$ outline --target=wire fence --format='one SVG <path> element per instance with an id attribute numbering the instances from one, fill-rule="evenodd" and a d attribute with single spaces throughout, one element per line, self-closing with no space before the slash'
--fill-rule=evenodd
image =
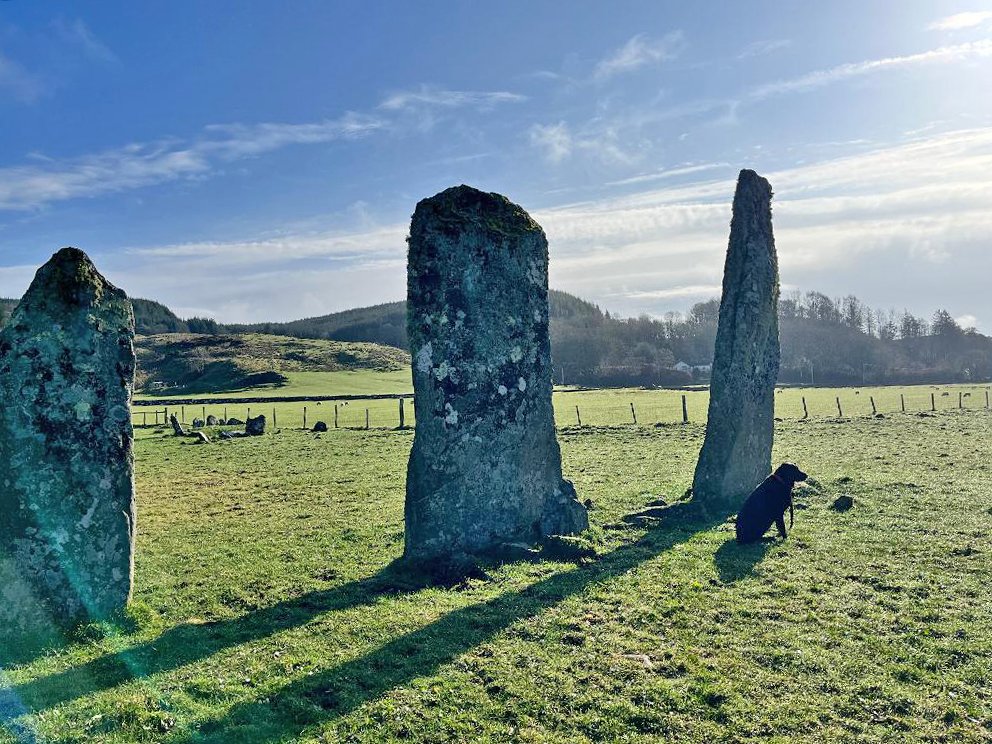
<path id="1" fill-rule="evenodd" d="M 168 427 L 170 415 L 174 415 L 186 425 L 212 417 L 221 423 L 235 418 L 237 427 L 250 417 L 265 414 L 268 426 L 275 428 L 312 428 L 321 421 L 330 429 L 392 429 L 416 426 L 412 397 L 404 398 L 282 403 L 248 402 L 241 404 L 209 404 L 148 407 L 137 403 L 132 413 L 132 424 L 141 427 Z M 782 388 L 775 392 L 775 416 L 783 420 L 849 419 L 891 414 L 986 409 L 990 407 L 990 387 L 976 386 L 935 387 L 825 388 Z M 561 427 L 705 423 L 710 396 L 707 390 L 665 390 L 609 389 L 585 391 L 556 391 L 553 397 L 556 426 Z"/>

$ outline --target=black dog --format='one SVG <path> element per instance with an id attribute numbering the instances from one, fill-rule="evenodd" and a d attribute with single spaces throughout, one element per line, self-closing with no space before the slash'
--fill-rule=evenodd
<path id="1" fill-rule="evenodd" d="M 787 508 L 790 512 L 790 530 L 794 519 L 792 491 L 795 483 L 806 480 L 808 476 L 792 463 L 783 463 L 751 493 L 739 511 L 736 522 L 737 541 L 741 544 L 759 541 L 774 522 L 777 526 L 780 536 L 784 539 L 787 535 L 784 517 Z"/>

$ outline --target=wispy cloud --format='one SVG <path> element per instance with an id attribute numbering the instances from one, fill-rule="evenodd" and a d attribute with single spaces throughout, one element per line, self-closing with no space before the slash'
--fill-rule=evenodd
<path id="1" fill-rule="evenodd" d="M 776 39 L 774 40 L 762 40 L 753 42 L 747 45 L 738 55 L 738 59 L 743 59 L 766 55 L 792 46 L 792 41 L 787 39 Z"/>
<path id="2" fill-rule="evenodd" d="M 51 160 L 35 156 L 36 163 L 0 168 L 0 210 L 34 209 L 56 201 L 95 196 L 187 178 L 207 176 L 218 163 L 244 157 L 258 155 L 294 144 L 313 144 L 360 137 L 383 127 L 384 123 L 377 118 L 347 113 L 340 118 L 304 124 L 266 123 L 250 125 L 236 124 L 207 126 L 200 137 L 193 140 L 164 140 L 152 143 L 135 144 L 66 160 Z"/>
<path id="3" fill-rule="evenodd" d="M 116 62 L 117 58 L 113 51 L 96 36 L 82 19 L 69 20 L 65 18 L 58 18 L 52 24 L 52 28 L 58 39 L 64 43 L 77 47 L 89 58 L 106 62 Z"/>
<path id="4" fill-rule="evenodd" d="M 607 182 L 608 186 L 628 185 L 669 179 L 716 169 L 729 168 L 731 164 L 724 162 L 707 163 L 688 165 L 657 171 L 653 173 L 643 174 L 619 180 Z"/>
<path id="5" fill-rule="evenodd" d="M 660 38 L 651 38 L 643 34 L 636 35 L 613 53 L 600 61 L 596 66 L 594 73 L 594 79 L 603 80 L 619 74 L 633 71 L 648 64 L 675 58 L 685 47 L 684 35 L 681 30 L 671 32 Z"/>
<path id="6" fill-rule="evenodd" d="M 0 52 L 0 93 L 6 93 L 16 100 L 23 103 L 34 103 L 46 92 L 47 87 L 42 77 L 28 70 L 20 64 Z"/>
<path id="7" fill-rule="evenodd" d="M 808 91 L 841 81 L 874 73 L 879 71 L 933 64 L 953 63 L 971 59 L 992 57 L 992 40 L 985 39 L 977 41 L 947 46 L 911 55 L 897 56 L 844 64 L 829 68 L 808 73 L 798 77 L 765 84 L 752 89 L 749 94 L 749 99 L 758 100 L 782 94 Z"/>
<path id="8" fill-rule="evenodd" d="M 992 11 L 972 11 L 958 13 L 941 18 L 935 21 L 928 26 L 929 30 L 953 31 L 976 27 L 984 24 L 992 20 Z"/>
<path id="9" fill-rule="evenodd" d="M 389 111 L 397 111 L 419 107 L 457 108 L 470 107 L 479 110 L 488 110 L 500 104 L 526 101 L 526 96 L 507 91 L 463 91 L 442 89 L 429 86 L 421 86 L 418 90 L 397 92 L 388 96 L 379 104 L 379 108 Z"/>
<path id="10" fill-rule="evenodd" d="M 609 127 L 585 134 L 573 134 L 567 123 L 562 121 L 555 124 L 544 125 L 538 124 L 532 125 L 529 131 L 530 144 L 542 151 L 546 160 L 551 163 L 558 164 L 572 156 L 574 152 L 579 151 L 589 153 L 603 162 L 612 163 L 632 164 L 636 159 L 619 145 L 619 133 L 614 129 Z"/>

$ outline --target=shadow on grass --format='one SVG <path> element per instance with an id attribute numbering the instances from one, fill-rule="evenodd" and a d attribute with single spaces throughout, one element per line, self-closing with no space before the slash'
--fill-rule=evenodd
<path id="1" fill-rule="evenodd" d="M 25 708 L 37 711 L 63 704 L 76 698 L 200 660 L 226 648 L 301 626 L 324 613 L 373 603 L 383 595 L 414 591 L 429 585 L 427 580 L 412 574 L 396 561 L 372 577 L 323 591 L 318 591 L 228 620 L 176 626 L 153 639 L 115 654 L 110 654 L 73 668 L 20 685 L 11 690 Z"/>
<path id="2" fill-rule="evenodd" d="M 732 583 L 751 575 L 755 568 L 775 542 L 775 538 L 763 538 L 755 543 L 740 545 L 733 536 L 720 546 L 713 556 L 721 580 L 725 583 Z"/>
<path id="3" fill-rule="evenodd" d="M 413 679 L 435 673 L 439 667 L 484 642 L 515 623 L 533 617 L 597 583 L 610 580 L 690 539 L 694 534 L 723 522 L 728 514 L 701 516 L 688 505 L 676 505 L 667 519 L 636 542 L 614 550 L 595 563 L 549 577 L 518 592 L 514 592 L 452 612 L 422 628 L 392 640 L 364 656 L 293 682 L 262 699 L 235 705 L 224 718 L 207 721 L 178 739 L 184 742 L 216 742 L 237 741 L 270 742 L 287 740 L 308 726 L 343 715 Z"/>

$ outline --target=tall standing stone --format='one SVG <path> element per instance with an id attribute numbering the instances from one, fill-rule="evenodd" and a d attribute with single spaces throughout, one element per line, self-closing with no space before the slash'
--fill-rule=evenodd
<path id="1" fill-rule="evenodd" d="M 481 552 L 505 542 L 532 541 L 551 534 L 571 534 L 587 528 L 589 519 L 570 482 L 563 479 L 553 419 L 548 296 L 548 244 L 543 230 L 525 211 L 502 196 L 459 185 L 420 202 L 413 215 L 409 240 L 408 287 L 408 329 L 413 357 L 414 402 L 417 426 L 408 468 L 406 503 L 406 556 L 417 561 Z"/>
<path id="2" fill-rule="evenodd" d="M 771 185 L 752 170 L 741 170 L 737 184 L 725 269 L 710 389 L 709 410 L 705 438 L 696 468 L 693 486 L 694 497 L 702 502 L 734 506 L 770 473 L 774 422 L 774 388 L 779 370 L 780 354 L 777 310 L 779 291 L 778 267 L 771 221 Z"/>
<path id="3" fill-rule="evenodd" d="M 0 628 L 17 632 L 105 617 L 126 605 L 132 589 L 135 527 L 131 403 L 135 367 L 133 310 L 126 295 L 104 279 L 82 251 L 65 247 L 40 269 L 0 337 Z"/>

